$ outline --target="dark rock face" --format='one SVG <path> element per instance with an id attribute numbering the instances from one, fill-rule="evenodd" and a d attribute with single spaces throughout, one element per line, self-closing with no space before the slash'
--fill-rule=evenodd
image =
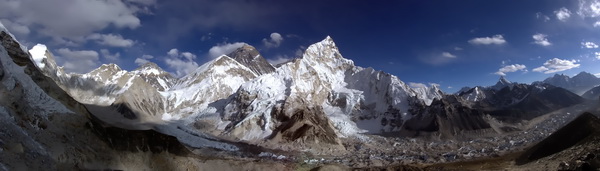
<path id="1" fill-rule="evenodd" d="M 447 95 L 439 100 L 437 99 L 433 101 L 431 105 L 426 107 L 424 106 L 413 108 L 410 112 L 414 114 L 416 113 L 413 118 L 405 122 L 404 129 L 416 131 L 436 131 L 442 134 L 442 135 L 450 137 L 464 130 L 474 130 L 490 128 L 489 124 L 483 119 L 484 113 L 480 110 L 473 109 L 465 105 L 461 98 L 456 95 Z"/>
<path id="2" fill-rule="evenodd" d="M 542 90 L 536 89 L 531 89 L 522 99 L 518 99 L 518 103 L 494 110 L 489 112 L 490 114 L 501 119 L 506 121 L 527 119 L 531 119 L 535 117 L 540 116 L 548 112 L 581 103 L 585 101 L 583 98 L 563 88 L 549 86 Z"/>
<path id="3" fill-rule="evenodd" d="M 490 128 L 490 126 L 484 118 L 484 116 L 488 115 L 501 121 L 508 122 L 517 122 L 523 120 L 528 120 L 558 109 L 582 103 L 586 100 L 565 89 L 542 83 L 533 85 L 511 83 L 510 86 L 505 86 L 501 89 L 497 90 L 492 88 L 481 89 L 485 98 L 475 102 L 466 101 L 461 95 L 446 95 L 440 100 L 434 100 L 430 106 L 426 106 L 422 104 L 412 104 L 409 112 L 414 116 L 404 123 L 404 129 L 415 131 L 438 132 L 442 135 L 450 137 L 462 131 L 476 130 Z M 476 90 L 474 88 L 460 94 L 465 94 Z"/>
<path id="4" fill-rule="evenodd" d="M 277 141 L 311 143 L 317 143 L 340 144 L 340 141 L 337 136 L 332 125 L 326 117 L 324 112 L 319 108 L 308 108 L 304 109 L 298 109 L 292 112 L 291 116 L 284 114 L 282 110 L 274 111 L 275 116 L 283 123 L 277 127 L 270 139 Z"/>
<path id="5" fill-rule="evenodd" d="M 191 152 L 173 136 L 167 135 L 151 130 L 127 130 L 125 129 L 107 126 L 101 121 L 99 119 L 92 116 L 86 126 L 88 128 L 92 130 L 92 132 L 96 134 L 98 138 L 104 141 L 111 148 L 119 151 L 142 152 L 150 151 L 154 153 L 159 153 L 164 151 L 178 155 L 184 156 L 191 155 Z"/>
<path id="6" fill-rule="evenodd" d="M 238 62 L 249 68 L 258 75 L 261 75 L 270 73 L 275 71 L 275 68 L 262 57 L 256 49 L 252 46 L 248 45 L 245 45 L 226 55 L 234 59 Z"/>

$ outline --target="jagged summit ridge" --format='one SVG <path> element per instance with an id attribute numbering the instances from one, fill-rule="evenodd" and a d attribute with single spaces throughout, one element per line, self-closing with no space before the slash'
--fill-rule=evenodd
<path id="1" fill-rule="evenodd" d="M 493 86 L 491 88 L 496 90 L 500 90 L 506 87 L 511 87 L 511 89 L 514 84 L 507 79 L 503 76 L 500 76 L 499 81 Z"/>
<path id="2" fill-rule="evenodd" d="M 227 55 L 242 64 L 249 68 L 254 72 L 259 75 L 261 75 L 271 73 L 275 71 L 275 69 L 253 46 L 246 44 L 243 45 L 243 46 L 235 50 Z"/>
<path id="3" fill-rule="evenodd" d="M 564 88 L 576 94 L 581 95 L 582 95 L 587 91 L 599 85 L 600 85 L 600 78 L 597 77 L 592 74 L 585 72 L 581 72 L 576 75 L 572 77 L 562 74 L 556 74 L 552 77 L 550 77 L 541 82 L 549 84 L 559 87 Z"/>

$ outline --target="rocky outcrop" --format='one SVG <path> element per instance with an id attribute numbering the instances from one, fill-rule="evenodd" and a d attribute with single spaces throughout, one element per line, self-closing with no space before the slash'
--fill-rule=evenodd
<path id="1" fill-rule="evenodd" d="M 438 132 L 443 136 L 449 138 L 461 133 L 461 131 L 466 131 L 490 128 L 490 126 L 484 119 L 485 114 L 482 110 L 473 109 L 463 104 L 465 103 L 458 95 L 446 95 L 441 99 L 437 99 L 432 102 L 430 106 L 417 105 L 412 107 L 410 111 L 413 115 L 410 119 L 404 122 L 403 128 L 408 130 L 417 131 Z"/>

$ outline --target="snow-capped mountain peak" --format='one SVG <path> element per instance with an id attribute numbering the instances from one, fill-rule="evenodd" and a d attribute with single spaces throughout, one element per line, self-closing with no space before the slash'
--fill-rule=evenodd
<path id="1" fill-rule="evenodd" d="M 275 71 L 275 68 L 264 58 L 260 54 L 253 46 L 246 44 L 243 45 L 243 46 L 235 50 L 229 54 L 227 55 L 242 64 L 249 68 L 254 72 L 259 75 L 261 75 L 271 73 Z"/>
<path id="2" fill-rule="evenodd" d="M 492 89 L 499 90 L 503 89 L 503 88 L 508 86 L 510 87 L 514 84 L 511 82 L 503 76 L 500 76 L 499 80 L 495 85 L 491 87 Z"/>
<path id="3" fill-rule="evenodd" d="M 175 84 L 176 78 L 174 77 L 169 73 L 165 71 L 156 64 L 152 62 L 148 62 L 139 67 L 133 71 L 130 71 L 134 74 L 139 76 L 143 79 L 153 87 L 157 89 L 159 91 L 163 91 L 167 90 L 173 86 Z"/>
<path id="4" fill-rule="evenodd" d="M 242 84 L 251 80 L 257 77 L 257 74 L 244 65 L 225 55 L 223 55 L 206 63 L 198 68 L 193 72 L 181 78 L 176 85 L 167 91 L 160 93 L 167 99 L 168 107 L 167 111 L 176 118 L 185 117 L 198 112 L 207 108 L 210 103 L 226 98 L 235 92 Z"/>

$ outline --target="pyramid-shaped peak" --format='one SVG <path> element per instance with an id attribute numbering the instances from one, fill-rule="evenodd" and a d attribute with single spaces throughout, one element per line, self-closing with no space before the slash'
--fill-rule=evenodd
<path id="1" fill-rule="evenodd" d="M 335 46 L 335 43 L 331 36 L 328 35 L 328 36 L 319 43 L 323 44 L 327 44 L 330 45 Z"/>
<path id="2" fill-rule="evenodd" d="M 511 84 L 511 83 L 508 79 L 507 80 L 505 76 L 500 76 L 498 83 L 500 83 L 504 85 Z"/>
<path id="3" fill-rule="evenodd" d="M 275 68 L 261 55 L 260 54 L 253 46 L 246 44 L 243 45 L 243 46 L 235 50 L 226 56 L 228 56 L 232 58 L 236 61 L 247 67 L 257 74 L 260 75 L 270 73 L 275 71 Z"/>
<path id="4" fill-rule="evenodd" d="M 255 58 L 262 57 L 259 53 L 256 48 L 250 45 L 246 44 L 245 44 L 226 55 L 234 59 L 239 60 L 244 59 L 248 59 L 250 60 Z"/>
<path id="5" fill-rule="evenodd" d="M 596 77 L 596 76 L 590 73 L 583 71 L 579 73 L 574 77 L 583 77 L 581 76 L 586 77 Z"/>

